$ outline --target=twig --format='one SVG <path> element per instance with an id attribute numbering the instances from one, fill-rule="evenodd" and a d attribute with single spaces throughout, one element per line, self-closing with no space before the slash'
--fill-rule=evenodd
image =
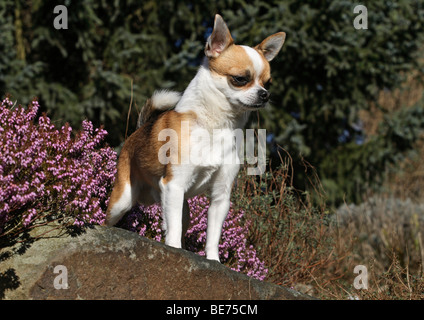
<path id="1" fill-rule="evenodd" d="M 130 104 L 127 116 L 126 130 L 125 133 L 125 141 L 127 138 L 128 128 L 129 124 L 129 120 L 131 112 L 133 97 L 133 79 L 131 79 L 131 93 Z"/>

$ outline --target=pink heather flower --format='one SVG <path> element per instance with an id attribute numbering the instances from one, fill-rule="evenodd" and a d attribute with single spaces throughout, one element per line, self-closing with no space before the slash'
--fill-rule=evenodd
<path id="1" fill-rule="evenodd" d="M 64 218 L 78 226 L 102 223 L 104 219 L 108 193 L 114 180 L 116 169 L 116 154 L 113 149 L 107 146 L 102 147 L 102 142 L 107 133 L 104 129 L 94 129 L 92 123 L 86 120 L 82 124 L 82 131 L 78 132 L 72 138 L 72 129 L 67 123 L 58 131 L 47 116 L 43 114 L 36 120 L 39 104 L 35 99 L 27 108 L 21 106 L 13 107 L 9 98 L 5 98 L 0 105 L 0 237 L 9 232 L 11 228 L 30 228 L 34 221 L 45 220 L 60 220 Z"/>
<path id="2" fill-rule="evenodd" d="M 27 213 L 25 217 L 24 218 L 23 224 L 26 228 L 30 224 L 37 213 L 36 209 L 32 208 L 31 208 L 27 210 Z"/>
<path id="3" fill-rule="evenodd" d="M 233 270 L 244 273 L 251 277 L 261 280 L 265 280 L 268 270 L 256 255 L 256 251 L 247 241 L 246 236 L 248 232 L 249 220 L 242 225 L 244 211 L 235 211 L 231 206 L 228 215 L 223 227 L 222 240 L 219 246 L 219 253 L 221 262 L 228 265 Z M 159 241 L 164 240 L 165 234 L 161 228 L 162 218 L 162 213 L 160 205 L 156 204 L 149 206 L 137 205 L 120 221 L 120 226 L 124 228 L 138 233 L 143 236 Z M 202 256 L 205 256 L 204 246 L 206 241 L 207 213 L 209 206 L 209 201 L 207 197 L 203 196 L 197 196 L 188 200 L 190 211 L 190 224 L 185 237 L 185 241 L 186 249 L 196 253 Z"/>

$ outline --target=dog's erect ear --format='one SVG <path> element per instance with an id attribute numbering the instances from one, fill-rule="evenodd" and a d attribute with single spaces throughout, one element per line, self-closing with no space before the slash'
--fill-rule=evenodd
<path id="1" fill-rule="evenodd" d="M 280 32 L 275 34 L 268 37 L 264 40 L 258 45 L 254 48 L 261 52 L 267 60 L 267 61 L 271 61 L 277 55 L 281 48 L 285 40 L 286 35 L 284 32 Z"/>
<path id="2" fill-rule="evenodd" d="M 233 44 L 233 40 L 231 36 L 230 32 L 226 24 L 223 19 L 220 15 L 216 14 L 214 22 L 214 26 L 212 34 L 209 37 L 206 43 L 205 50 L 205 55 L 209 58 L 216 58 L 227 48 L 232 44 Z"/>

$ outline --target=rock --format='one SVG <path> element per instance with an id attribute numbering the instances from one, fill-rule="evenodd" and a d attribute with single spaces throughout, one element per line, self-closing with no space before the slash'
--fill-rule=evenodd
<path id="1" fill-rule="evenodd" d="M 10 248 L 5 248 L 0 251 L 0 298 L 5 299 L 150 299 L 154 300 L 167 299 L 235 299 L 239 300 L 250 299 L 311 299 L 311 297 L 283 287 L 254 279 L 234 271 L 215 261 L 211 261 L 185 250 L 172 248 L 160 243 L 141 237 L 135 233 L 121 229 L 96 226 L 77 236 L 41 231 L 44 235 L 21 253 L 15 252 L 9 256 Z M 67 284 L 67 289 L 63 288 Z"/>

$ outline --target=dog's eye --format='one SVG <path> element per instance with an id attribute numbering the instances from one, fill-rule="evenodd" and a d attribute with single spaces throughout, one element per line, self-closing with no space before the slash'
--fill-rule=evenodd
<path id="1" fill-rule="evenodd" d="M 250 82 L 250 78 L 247 76 L 232 76 L 233 84 L 237 86 L 243 86 Z"/>

